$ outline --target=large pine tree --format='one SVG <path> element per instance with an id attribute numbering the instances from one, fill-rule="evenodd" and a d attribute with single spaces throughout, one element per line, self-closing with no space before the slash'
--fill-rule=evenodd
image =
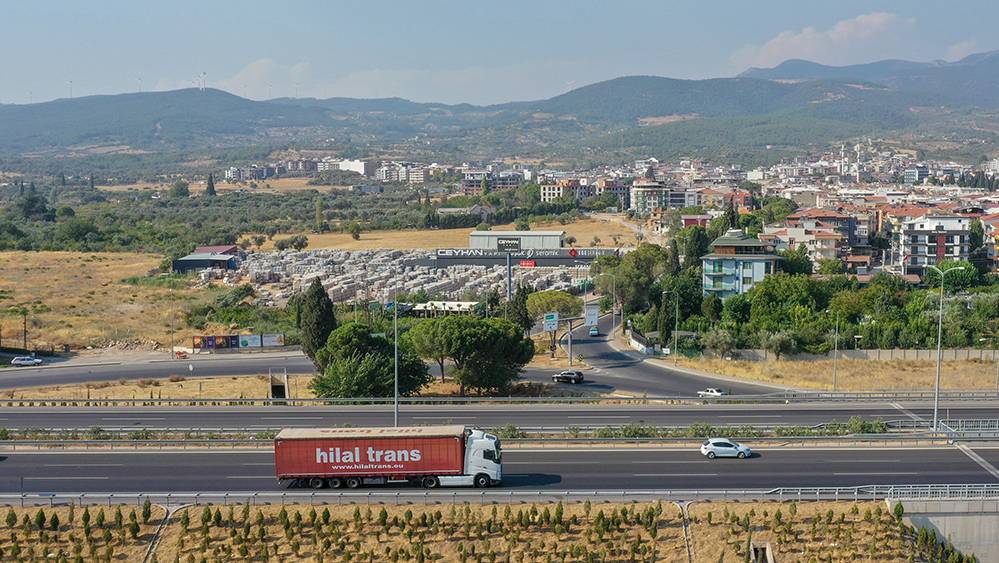
<path id="1" fill-rule="evenodd" d="M 337 326 L 334 305 L 318 279 L 314 279 L 302 297 L 301 304 L 301 331 L 302 349 L 311 360 L 316 363 L 316 353 L 324 347 L 330 334 Z"/>
<path id="2" fill-rule="evenodd" d="M 206 196 L 215 196 L 216 192 L 215 185 L 212 173 L 209 173 L 205 193 Z"/>

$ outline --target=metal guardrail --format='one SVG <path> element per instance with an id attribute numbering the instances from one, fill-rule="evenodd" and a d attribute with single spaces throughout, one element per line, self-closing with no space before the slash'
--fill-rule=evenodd
<path id="1" fill-rule="evenodd" d="M 0 450 L 16 451 L 18 447 L 78 448 L 87 449 L 93 447 L 126 449 L 149 448 L 182 448 L 198 446 L 227 447 L 237 448 L 241 446 L 270 447 L 274 440 L 267 438 L 194 438 L 190 439 L 162 439 L 142 440 L 114 439 L 60 439 L 10 440 L 0 441 Z M 947 436 L 934 433 L 893 433 L 889 434 L 861 434 L 834 436 L 784 436 L 739 438 L 742 442 L 784 444 L 826 442 L 864 444 L 891 443 L 907 443 L 911 444 L 944 442 L 948 440 Z M 610 438 L 588 437 L 545 437 L 503 438 L 504 444 L 586 445 L 601 444 L 619 445 L 682 444 L 700 444 L 705 437 L 614 437 Z"/>
<path id="2" fill-rule="evenodd" d="M 505 490 L 501 489 L 433 491 L 414 490 L 336 491 L 224 492 L 183 492 L 161 493 L 132 492 L 110 493 L 24 493 L 0 494 L 0 505 L 51 505 L 142 504 L 145 500 L 162 505 L 243 504 L 261 505 L 270 504 L 335 504 L 474 503 L 581 502 L 585 500 L 609 501 L 618 500 L 632 501 L 743 500 L 796 501 L 831 500 L 999 500 L 999 484 L 929 484 L 925 485 L 868 485 L 852 487 L 785 487 L 768 489 L 665 489 L 628 491 L 624 490 Z"/>
<path id="3" fill-rule="evenodd" d="M 928 401 L 934 398 L 933 391 L 897 391 L 841 392 L 804 391 L 749 395 L 728 395 L 720 397 L 702 397 L 679 395 L 664 395 L 632 397 L 404 397 L 399 399 L 402 405 L 539 404 L 644 404 L 652 402 L 696 402 L 710 404 L 752 403 L 757 404 L 803 402 L 867 402 Z M 116 399 L 82 398 L 40 398 L 0 399 L 0 407 L 39 406 L 229 406 L 332 406 L 391 405 L 393 398 L 348 398 L 326 399 L 305 398 L 285 399 L 255 398 L 222 398 L 161 399 L 157 398 Z M 940 392 L 940 399 L 952 401 L 977 400 L 999 400 L 999 393 L 992 391 L 968 390 Z"/>

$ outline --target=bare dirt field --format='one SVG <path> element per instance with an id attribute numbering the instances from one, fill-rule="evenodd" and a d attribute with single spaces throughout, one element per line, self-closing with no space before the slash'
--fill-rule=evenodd
<path id="1" fill-rule="evenodd" d="M 144 276 L 159 265 L 161 258 L 155 255 L 132 253 L 14 252 L 0 252 L 0 309 L 5 313 L 0 318 L 4 345 L 20 345 L 22 338 L 22 317 L 9 311 L 14 306 L 28 309 L 28 347 L 59 347 L 66 344 L 75 348 L 90 345 L 99 346 L 108 341 L 141 341 L 148 345 L 154 341 L 168 346 L 171 328 L 182 326 L 181 311 L 191 303 L 210 297 L 210 292 L 179 287 L 175 289 L 126 284 L 123 280 L 133 276 Z M 185 335 L 178 333 L 178 340 Z"/>
<path id="2" fill-rule="evenodd" d="M 769 361 L 759 362 L 698 358 L 694 359 L 680 359 L 680 365 L 699 370 L 747 380 L 766 382 L 784 386 L 817 389 L 833 389 L 833 360 L 801 361 Z M 931 361 L 903 360 L 880 361 L 868 360 L 841 360 L 837 363 L 837 390 L 931 389 L 935 382 L 935 363 Z M 985 389 L 994 390 L 996 386 L 996 364 L 990 361 L 942 361 L 941 374 L 941 387 L 949 389 Z"/>
<path id="3" fill-rule="evenodd" d="M 309 249 L 324 248 L 337 248 L 347 250 L 390 249 L 410 250 L 419 249 L 458 248 L 468 247 L 468 235 L 474 229 L 426 229 L 424 230 L 391 230 L 362 232 L 359 240 L 354 240 L 349 233 L 327 233 L 319 234 L 303 233 L 309 238 Z M 589 247 L 596 236 L 599 240 L 597 246 L 609 247 L 616 246 L 634 246 L 637 242 L 633 232 L 617 223 L 596 219 L 585 219 L 563 225 L 557 222 L 530 225 L 532 230 L 564 230 L 568 235 L 576 238 L 575 247 Z M 263 245 L 262 250 L 273 250 L 275 240 L 291 237 L 291 234 L 279 234 Z M 515 229 L 513 224 L 507 224 L 493 227 L 493 231 L 507 231 Z"/>

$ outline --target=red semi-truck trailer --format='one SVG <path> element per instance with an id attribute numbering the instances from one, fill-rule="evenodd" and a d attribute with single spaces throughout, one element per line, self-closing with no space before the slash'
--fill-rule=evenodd
<path id="1" fill-rule="evenodd" d="M 276 474 L 278 481 L 291 487 L 332 488 L 357 488 L 367 485 L 394 483 L 417 484 L 429 489 L 444 486 L 465 486 L 486 487 L 499 484 L 502 480 L 501 445 L 498 438 L 481 430 L 459 426 L 430 426 L 422 427 L 283 429 L 274 440 Z"/>

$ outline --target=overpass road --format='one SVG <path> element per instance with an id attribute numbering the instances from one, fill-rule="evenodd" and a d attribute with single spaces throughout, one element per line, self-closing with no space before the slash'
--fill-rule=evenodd
<path id="1" fill-rule="evenodd" d="M 829 422 L 845 422 L 853 416 L 871 420 L 932 419 L 932 410 L 926 406 L 852 405 L 802 406 L 792 405 L 767 405 L 765 411 L 754 405 L 673 406 L 563 405 L 403 406 L 400 410 L 400 425 L 456 424 L 490 428 L 511 424 L 521 427 L 611 426 L 627 424 L 660 425 L 687 425 L 695 423 L 718 425 L 813 425 Z M 330 426 L 385 426 L 393 424 L 392 406 L 334 407 L 135 407 L 104 408 L 84 407 L 23 407 L 0 409 L 0 427 L 9 428 L 190 428 L 243 428 L 247 429 Z M 941 414 L 942 418 L 965 419 L 999 418 L 999 406 L 970 406 L 966 404 L 944 405 Z"/>
<path id="2" fill-rule="evenodd" d="M 128 363 L 78 364 L 55 364 L 43 367 L 0 370 L 0 390 L 43 385 L 68 385 L 86 382 L 115 381 L 122 379 L 165 379 L 175 375 L 187 378 L 267 374 L 269 369 L 286 370 L 290 374 L 313 374 L 315 368 L 308 358 L 298 352 L 285 354 L 220 355 L 186 360 L 167 359 Z M 620 393 L 655 396 L 691 396 L 708 386 L 724 388 L 733 394 L 758 394 L 776 391 L 772 387 L 732 382 L 694 375 L 650 364 L 636 352 L 620 352 L 611 347 L 605 335 L 611 330 L 611 319 L 603 316 L 600 320 L 601 337 L 589 337 L 585 326 L 574 331 L 573 356 L 581 355 L 593 369 L 586 371 L 587 382 L 581 386 L 585 390 L 601 393 Z M 548 382 L 554 370 L 527 369 L 522 378 L 527 381 Z"/>
<path id="3" fill-rule="evenodd" d="M 707 460 L 694 449 L 684 450 L 651 449 L 509 449 L 504 452 L 504 487 L 513 490 L 603 490 L 765 488 L 804 486 L 855 486 L 875 484 L 988 483 L 998 481 L 963 450 L 948 447 L 916 449 L 762 449 L 749 460 Z M 272 451 L 176 450 L 155 452 L 107 451 L 44 453 L 0 453 L 0 493 L 109 492 L 244 492 L 281 490 L 274 478 Z M 974 454 L 995 463 L 999 450 L 975 447 Z"/>

